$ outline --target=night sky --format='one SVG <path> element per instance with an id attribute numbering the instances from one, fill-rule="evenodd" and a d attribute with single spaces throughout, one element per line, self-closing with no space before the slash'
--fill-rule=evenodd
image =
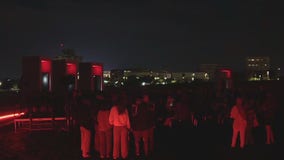
<path id="1" fill-rule="evenodd" d="M 284 9 L 279 0 L 277 4 L 270 0 L 253 0 L 240 2 L 239 0 L 148 0 L 63 0 L 56 1 L 48 0 L 7 0 L 7 2 L 1 0 L 0 11 L 0 50 L 1 54 L 0 67 L 0 77 L 19 77 L 21 73 L 21 58 L 25 55 L 36 55 L 53 58 L 61 53 L 60 43 L 66 48 L 73 48 L 78 55 L 83 56 L 83 61 L 100 62 L 104 64 L 105 70 L 120 68 L 140 68 L 159 69 L 173 71 L 197 71 L 201 63 L 217 63 L 229 66 L 238 71 L 245 70 L 245 57 L 250 56 L 270 56 L 272 66 L 281 67 L 283 73 L 284 67 L 282 61 L 283 48 Z"/>

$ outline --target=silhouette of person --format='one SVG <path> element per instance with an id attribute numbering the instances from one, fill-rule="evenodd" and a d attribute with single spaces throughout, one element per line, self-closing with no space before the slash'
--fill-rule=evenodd
<path id="1" fill-rule="evenodd" d="M 109 122 L 110 109 L 109 105 L 106 101 L 103 95 L 99 95 L 101 96 L 97 96 L 97 105 L 99 108 L 99 110 L 97 116 L 97 130 L 99 141 L 99 150 L 100 158 L 102 159 L 106 158 L 109 159 L 111 155 L 112 145 L 112 127 Z"/>
<path id="2" fill-rule="evenodd" d="M 231 143 L 231 147 L 234 148 L 236 147 L 238 136 L 240 137 L 240 148 L 244 148 L 245 144 L 245 139 L 247 122 L 246 117 L 245 111 L 244 109 L 243 98 L 239 97 L 236 98 L 236 103 L 232 108 L 230 114 L 230 118 L 234 119 L 233 120 L 233 131 Z"/>
<path id="3" fill-rule="evenodd" d="M 140 151 L 140 140 L 142 139 L 143 141 L 144 153 L 146 157 L 148 157 L 150 151 L 152 152 L 153 151 L 154 143 L 154 121 L 155 123 L 154 116 L 154 108 L 153 104 L 149 101 L 149 96 L 148 94 L 144 94 L 142 100 L 142 102 L 139 98 L 135 99 L 137 100 L 133 107 L 135 107 L 132 120 L 132 128 L 134 137 L 136 157 L 140 157 L 141 156 Z"/>
<path id="4" fill-rule="evenodd" d="M 275 113 L 274 113 L 276 105 L 275 101 L 272 94 L 271 93 L 267 93 L 264 101 L 262 105 L 261 104 L 261 109 L 263 117 L 263 122 L 265 126 L 266 136 L 266 144 L 270 144 L 274 143 L 275 139 L 274 138 L 274 134 L 272 126 L 274 119 Z"/>
<path id="5" fill-rule="evenodd" d="M 91 138 L 91 129 L 93 125 L 93 121 L 91 113 L 91 107 L 90 109 L 91 103 L 90 99 L 84 96 L 83 96 L 79 98 L 79 101 L 78 106 L 75 107 L 74 117 L 77 124 L 79 125 L 81 138 L 81 145 L 82 157 L 85 158 L 91 158 L 90 150 Z"/>

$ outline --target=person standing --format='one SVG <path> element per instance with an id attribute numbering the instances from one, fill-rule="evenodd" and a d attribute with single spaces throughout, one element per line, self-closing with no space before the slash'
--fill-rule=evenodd
<path id="1" fill-rule="evenodd" d="M 266 135 L 266 139 L 265 143 L 268 144 L 273 144 L 275 142 L 273 129 L 272 125 L 273 126 L 274 119 L 276 106 L 276 102 L 272 94 L 268 92 L 261 106 L 261 109 L 263 121 L 265 128 Z"/>
<path id="2" fill-rule="evenodd" d="M 134 112 L 135 113 L 132 113 L 133 116 L 131 124 L 132 124 L 132 128 L 134 137 L 135 147 L 136 156 L 138 159 L 141 155 L 140 144 L 141 138 L 143 141 L 144 154 L 147 158 L 149 156 L 149 152 L 153 152 L 154 142 L 154 106 L 149 100 L 149 95 L 145 94 L 144 93 L 141 103 L 139 97 L 136 101 Z"/>
<path id="3" fill-rule="evenodd" d="M 256 109 L 256 104 L 255 100 L 251 98 L 252 99 L 248 99 L 245 106 L 245 110 L 247 118 L 246 136 L 246 145 L 253 145 L 254 143 L 254 129 L 259 126 L 258 120 L 256 114 L 255 107 Z"/>
<path id="4" fill-rule="evenodd" d="M 240 137 L 240 147 L 241 149 L 245 147 L 245 142 L 246 128 L 247 124 L 246 115 L 243 102 L 243 98 L 239 97 L 236 98 L 236 103 L 232 108 L 230 114 L 230 118 L 234 119 L 233 120 L 233 131 L 231 143 L 231 147 L 234 148 L 236 147 L 236 145 L 238 137 Z"/>
<path id="5" fill-rule="evenodd" d="M 93 125 L 93 121 L 91 113 L 91 100 L 86 97 L 83 96 L 79 98 L 79 102 L 75 109 L 74 108 L 75 112 L 74 113 L 76 124 L 78 124 L 80 129 L 81 143 L 81 150 L 82 158 L 86 159 L 91 158 L 90 150 L 91 140 L 91 130 Z"/>
<path id="6" fill-rule="evenodd" d="M 110 110 L 109 104 L 106 101 L 104 97 L 104 96 L 100 95 L 102 96 L 97 96 L 97 100 L 98 102 L 97 106 L 99 109 L 97 116 L 97 126 L 99 141 L 99 150 L 100 158 L 102 159 L 106 158 L 109 159 L 111 155 L 112 143 L 112 127 L 109 122 Z"/>
<path id="7" fill-rule="evenodd" d="M 127 108 L 127 102 L 124 96 L 120 98 L 118 98 L 118 102 L 112 106 L 110 113 L 109 120 L 109 122 L 112 126 L 113 124 L 113 159 L 116 160 L 120 157 L 125 160 L 128 156 L 128 132 L 130 129 L 130 123 L 129 116 Z"/>

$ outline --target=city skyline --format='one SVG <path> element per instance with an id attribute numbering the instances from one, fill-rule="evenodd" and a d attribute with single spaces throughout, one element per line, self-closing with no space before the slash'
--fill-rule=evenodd
<path id="1" fill-rule="evenodd" d="M 0 27 L 1 36 L 0 41 L 0 50 L 3 56 L 0 61 L 0 77 L 21 77 L 21 60 L 23 56 L 32 55 L 52 58 L 60 54 L 62 47 L 75 49 L 76 54 L 82 56 L 84 61 L 103 62 L 105 70 L 128 68 L 144 68 L 175 71 L 197 71 L 200 64 L 218 64 L 230 67 L 235 71 L 245 70 L 245 58 L 251 56 L 270 56 L 272 67 L 280 67 L 283 76 L 283 66 L 281 53 L 283 52 L 282 39 L 284 24 L 279 20 L 284 15 L 280 5 L 272 2 L 259 1 L 255 2 L 223 1 L 165 1 L 145 1 L 137 2 L 125 0 L 118 2 L 110 0 L 106 1 L 99 0 L 94 2 L 87 0 L 80 1 L 72 0 L 54 1 L 19 0 L 4 2 L 0 8 L 2 23 Z"/>

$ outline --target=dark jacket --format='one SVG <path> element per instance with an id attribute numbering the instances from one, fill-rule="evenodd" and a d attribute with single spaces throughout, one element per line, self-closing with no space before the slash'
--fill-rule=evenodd
<path id="1" fill-rule="evenodd" d="M 76 109 L 74 109 L 74 118 L 76 122 L 79 126 L 82 126 L 86 128 L 87 129 L 91 129 L 93 126 L 93 120 L 92 116 L 91 107 L 89 104 L 81 103 L 79 103 L 76 107 Z"/>
<path id="2" fill-rule="evenodd" d="M 133 130 L 138 131 L 140 131 L 152 128 L 153 126 L 154 128 L 154 121 L 155 123 L 154 116 L 154 112 L 153 107 L 151 103 L 141 103 L 138 107 L 136 115 L 134 116 L 133 117 L 131 125 Z"/>

